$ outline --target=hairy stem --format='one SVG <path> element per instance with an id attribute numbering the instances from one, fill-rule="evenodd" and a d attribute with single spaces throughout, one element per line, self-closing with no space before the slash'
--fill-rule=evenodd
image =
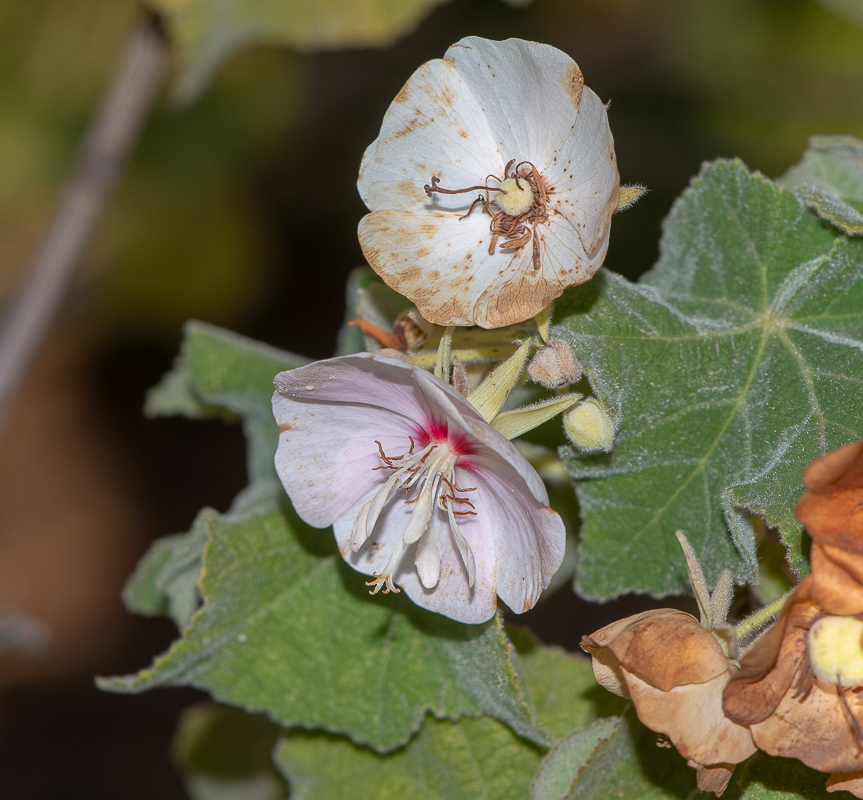
<path id="1" fill-rule="evenodd" d="M 0 426 L 5 418 L 10 401 L 48 331 L 52 320 L 66 293 L 77 265 L 103 209 L 107 196 L 118 180 L 127 156 L 137 136 L 155 93 L 166 61 L 167 43 L 157 18 L 149 14 L 133 33 L 122 55 L 112 82 L 83 144 L 73 176 L 65 191 L 45 239 L 30 271 L 26 284 L 10 310 L 0 335 Z"/>
<path id="2" fill-rule="evenodd" d="M 771 618 L 779 613 L 795 589 L 792 589 L 773 602 L 749 616 L 736 626 L 735 630 L 738 640 L 750 634 L 768 622 Z"/>

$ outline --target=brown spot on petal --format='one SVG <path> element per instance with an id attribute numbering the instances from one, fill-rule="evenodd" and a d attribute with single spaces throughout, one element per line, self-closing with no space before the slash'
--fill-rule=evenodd
<path id="1" fill-rule="evenodd" d="M 395 97 L 393 102 L 402 104 L 406 102 L 408 98 L 408 93 L 407 88 L 408 84 L 405 84 Z"/>
<path id="2" fill-rule="evenodd" d="M 573 106 L 578 109 L 580 105 L 584 82 L 583 76 L 580 69 L 574 61 L 569 67 L 566 74 L 564 82 L 564 89 L 568 92 L 572 99 Z"/>
<path id="3" fill-rule="evenodd" d="M 283 433 L 289 430 L 292 430 L 294 426 L 290 423 L 284 422 L 278 425 L 280 433 Z"/>

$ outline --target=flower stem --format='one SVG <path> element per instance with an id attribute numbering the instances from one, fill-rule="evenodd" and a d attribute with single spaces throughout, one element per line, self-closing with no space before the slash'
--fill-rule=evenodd
<path id="1" fill-rule="evenodd" d="M 735 631 L 738 639 L 741 639 L 765 624 L 772 617 L 778 614 L 782 609 L 789 598 L 793 593 L 795 589 L 792 589 L 773 602 L 749 616 L 736 626 Z"/>

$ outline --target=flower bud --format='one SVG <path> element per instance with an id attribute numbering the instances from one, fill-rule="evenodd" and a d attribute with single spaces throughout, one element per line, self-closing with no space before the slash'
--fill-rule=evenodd
<path id="1" fill-rule="evenodd" d="M 572 349 L 564 340 L 554 339 L 548 342 L 548 346 L 542 348 L 535 354 L 528 367 L 528 374 L 531 380 L 549 389 L 555 388 L 576 382 L 581 378 L 583 371 L 580 363 L 575 359 Z"/>
<path id="2" fill-rule="evenodd" d="M 614 422 L 609 413 L 595 398 L 588 398 L 578 403 L 565 412 L 563 416 L 564 430 L 567 437 L 577 448 L 584 452 L 611 451 L 615 430 Z"/>

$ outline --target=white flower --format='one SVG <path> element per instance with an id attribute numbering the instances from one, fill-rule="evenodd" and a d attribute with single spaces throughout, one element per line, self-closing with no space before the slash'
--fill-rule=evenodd
<path id="1" fill-rule="evenodd" d="M 517 323 L 536 315 L 568 287 L 587 281 L 600 267 L 607 251 L 611 216 L 617 206 L 619 179 L 605 105 L 585 86 L 577 63 L 552 46 L 511 39 L 500 43 L 470 36 L 451 47 L 443 60 L 432 60 L 418 69 L 397 96 L 385 116 L 379 137 L 364 154 L 358 183 L 360 195 L 372 212 L 359 223 L 360 244 L 369 263 L 393 289 L 409 297 L 428 321 L 443 325 L 477 324 L 489 329 Z"/>
<path id="2" fill-rule="evenodd" d="M 331 359 L 277 375 L 273 409 L 281 434 L 276 459 L 277 472 L 300 517 L 316 528 L 332 524 L 343 557 L 355 570 L 373 576 L 372 591 L 398 591 L 397 584 L 419 605 L 462 622 L 480 623 L 494 615 L 497 595 L 518 614 L 531 609 L 561 563 L 565 546 L 565 529 L 561 518 L 548 507 L 547 492 L 537 473 L 508 440 L 490 426 L 471 405 L 448 384 L 411 364 L 379 354 L 362 354 Z"/>

